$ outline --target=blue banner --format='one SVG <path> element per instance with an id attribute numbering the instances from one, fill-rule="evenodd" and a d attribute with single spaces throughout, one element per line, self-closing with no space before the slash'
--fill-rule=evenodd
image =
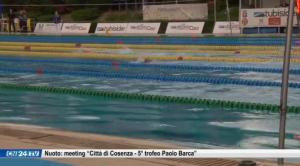
<path id="1" fill-rule="evenodd" d="M 42 153 L 42 149 L 0 149 L 0 158 L 41 158 Z"/>

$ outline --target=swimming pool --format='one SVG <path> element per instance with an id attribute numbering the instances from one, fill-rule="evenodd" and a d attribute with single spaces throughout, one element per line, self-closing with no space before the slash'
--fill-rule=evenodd
<path id="1" fill-rule="evenodd" d="M 276 148 L 278 135 L 279 117 L 278 111 L 270 107 L 279 103 L 280 84 L 281 78 L 280 69 L 281 63 L 273 59 L 280 59 L 280 55 L 269 51 L 280 46 L 284 40 L 279 38 L 163 38 L 157 43 L 157 38 L 119 37 L 66 37 L 32 36 L 4 36 L 1 42 L 28 42 L 32 49 L 41 49 L 42 46 L 34 46 L 34 42 L 48 42 L 49 48 L 40 51 L 28 50 L 10 50 L 0 53 L 0 84 L 18 85 L 18 89 L 0 85 L 1 122 L 29 124 L 47 126 L 82 132 L 88 132 L 130 137 L 160 140 L 197 148 Z M 300 128 L 297 124 L 300 118 L 298 113 L 300 89 L 299 73 L 300 69 L 297 60 L 292 65 L 291 86 L 288 105 L 296 107 L 288 116 L 287 133 L 287 148 L 300 148 L 300 142 L 294 138 L 300 132 Z M 183 49 L 141 48 L 137 49 L 123 44 L 169 44 L 168 46 L 188 44 L 193 41 L 195 48 L 187 47 Z M 50 47 L 52 43 L 74 43 L 72 49 L 66 50 L 58 50 L 58 46 Z M 88 93 L 81 95 L 78 91 L 82 90 L 110 92 L 110 95 L 95 95 Z M 255 103 L 268 104 L 271 106 L 246 107 L 244 103 L 251 104 Z M 100 42 L 108 45 L 104 46 L 84 47 L 84 44 L 95 43 Z M 196 46 L 226 45 L 219 48 L 212 48 L 208 51 L 209 46 L 202 48 Z M 52 93 L 46 87 L 65 88 L 72 90 L 59 89 Z M 107 44 L 123 41 L 117 45 L 121 48 L 112 48 Z M 184 97 L 181 102 L 171 98 L 165 99 L 164 96 L 178 97 Z M 265 49 L 258 55 L 257 45 L 264 45 Z M 298 59 L 297 47 L 295 46 L 294 60 Z M 208 99 L 198 104 L 193 99 Z M 213 108 L 211 103 L 212 99 L 219 102 Z M 135 95 L 134 99 L 126 99 L 130 94 Z M 32 86 L 39 86 L 36 90 L 32 91 Z M 163 97 L 157 99 L 152 95 L 159 95 Z M 251 48 L 242 48 L 245 45 L 251 45 Z M 124 58 L 130 55 L 135 60 Z M 102 57 L 114 55 L 112 59 Z M 240 48 L 230 48 L 238 45 Z M 92 53 L 94 58 L 88 58 Z M 233 51 L 227 53 L 225 49 Z M 213 50 L 219 51 L 217 55 Z M 174 61 L 171 57 L 176 57 Z"/>

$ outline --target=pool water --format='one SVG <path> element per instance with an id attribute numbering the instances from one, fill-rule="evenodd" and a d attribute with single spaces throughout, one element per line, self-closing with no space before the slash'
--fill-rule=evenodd
<path id="1" fill-rule="evenodd" d="M 123 100 L 112 100 L 96 97 L 65 95 L 43 94 L 39 93 L 1 90 L 0 101 L 1 101 L 0 122 L 6 122 L 21 123 L 47 126 L 75 131 L 98 133 L 112 135 L 178 142 L 185 143 L 190 146 L 202 148 L 207 148 L 212 146 L 228 148 L 276 148 L 277 142 L 278 114 L 253 112 L 243 113 L 237 110 L 212 109 L 190 105 L 165 104 L 148 102 L 142 102 Z M 297 125 L 300 117 L 291 113 L 288 117 L 287 143 L 289 148 L 300 148 L 299 142 L 293 138 L 299 131 L 300 127 Z"/>
<path id="2" fill-rule="evenodd" d="M 276 148 L 278 139 L 279 114 L 254 111 L 244 112 L 240 110 L 213 109 L 195 105 L 172 104 L 126 100 L 107 99 L 99 97 L 53 94 L 7 90 L 1 89 L 0 94 L 0 122 L 6 122 L 39 125 L 75 131 L 139 138 L 151 139 L 175 143 L 187 146 L 201 148 Z M 251 87 L 235 85 L 218 85 L 203 83 L 196 83 L 149 81 L 135 79 L 99 78 L 64 75 L 53 75 L 30 73 L 5 73 L 0 73 L 0 83 L 11 83 L 57 87 L 82 88 L 88 89 L 135 93 L 156 94 L 174 96 L 181 96 L 251 102 L 277 104 L 279 100 L 280 87 Z M 145 73 L 155 75 L 181 75 L 192 77 L 200 77 L 205 76 L 227 78 L 237 77 L 247 79 L 280 81 L 280 75 L 267 73 L 220 71 L 185 71 L 162 69 L 151 69 L 144 67 L 137 68 L 121 67 L 116 71 L 110 66 L 100 66 L 48 63 L 29 63 L 1 62 L 1 67 L 6 68 L 35 69 L 39 68 L 69 71 L 88 71 L 130 73 Z M 300 142 L 294 138 L 300 131 L 300 127 L 297 123 L 300 119 L 300 114 L 289 114 L 287 128 L 287 148 L 300 148 Z M 290 104 L 299 106 L 300 89 L 291 88 L 290 95 Z M 295 75 L 291 77 L 293 81 L 297 81 L 298 77 Z M 200 63 L 192 65 L 204 65 Z"/>
<path id="3" fill-rule="evenodd" d="M 151 102 L 120 99 L 111 99 L 98 97 L 11 90 L 0 88 L 0 122 L 38 125 L 81 132 L 105 134 L 117 136 L 148 139 L 178 144 L 194 148 L 276 148 L 278 143 L 279 113 L 269 113 L 264 111 L 215 108 L 210 108 L 198 105 Z M 250 86 L 238 84 L 230 84 L 197 82 L 189 81 L 206 77 L 212 80 L 241 80 L 245 82 L 254 81 L 269 81 L 277 83 L 281 81 L 281 72 L 266 72 L 217 69 L 217 67 L 225 67 L 272 69 L 278 69 L 282 68 L 282 63 L 273 62 L 259 63 L 220 63 L 212 62 L 166 61 L 162 62 L 154 61 L 145 64 L 143 60 L 131 61 L 110 61 L 69 58 L 39 58 L 17 57 L 1 55 L 0 60 L 0 83 L 24 85 L 96 90 L 169 96 L 189 97 L 207 99 L 273 104 L 278 104 L 280 99 L 280 86 Z M 71 43 L 75 41 L 79 43 L 112 43 L 122 40 L 128 44 L 158 44 L 156 38 L 146 38 L 130 37 L 126 38 L 100 37 L 79 37 L 21 36 L 17 37 L 11 36 L 4 36 L 0 41 L 47 42 L 64 42 Z M 199 38 L 195 39 L 189 38 L 161 38 L 162 44 L 179 44 L 240 45 L 273 45 L 280 46 L 285 42 L 283 38 L 274 39 L 270 38 Z M 286 147 L 293 149 L 300 148 L 300 141 L 294 138 L 300 134 L 300 114 L 288 113 Z M 300 88 L 290 88 L 289 95 L 289 106 L 299 106 Z M 122 50 L 108 50 L 102 50 L 102 53 L 129 54 L 143 55 L 143 50 L 135 51 L 126 49 Z M 290 78 L 292 83 L 300 84 L 300 66 L 292 63 L 292 69 L 299 71 L 292 74 Z M 150 55 L 154 56 L 167 55 L 171 53 L 154 50 Z M 173 55 L 216 56 L 215 54 L 186 54 L 182 52 Z M 210 70 L 190 69 L 191 66 L 210 67 L 216 68 Z M 176 78 L 174 82 L 160 78 Z M 221 56 L 242 58 L 237 55 L 228 55 Z M 179 66 L 179 68 L 163 67 L 168 65 Z M 110 74 L 104 77 L 97 74 Z M 273 56 L 267 56 L 270 60 Z M 149 55 L 149 51 L 144 54 Z M 257 55 L 247 55 L 253 57 Z"/>
<path id="4" fill-rule="evenodd" d="M 278 104 L 280 99 L 280 87 L 256 86 L 252 86 L 225 84 L 217 84 L 199 83 L 176 81 L 175 82 L 151 80 L 112 77 L 106 78 L 89 75 L 89 73 L 108 73 L 133 76 L 137 76 L 141 75 L 157 77 L 173 77 L 180 78 L 184 77 L 191 78 L 200 78 L 205 77 L 215 79 L 233 79 L 252 80 L 281 82 L 281 75 L 277 73 L 245 72 L 243 71 L 206 70 L 181 70 L 157 67 L 137 66 L 133 67 L 129 66 L 113 66 L 112 63 L 123 63 L 129 65 L 142 65 L 138 62 L 107 61 L 78 59 L 67 59 L 15 58 L 11 57 L 9 62 L 7 59 L 0 61 L 0 83 L 12 83 L 43 86 L 80 88 L 98 90 L 105 90 L 119 92 L 140 93 L 157 95 L 178 96 L 185 97 L 208 98 L 212 99 L 236 101 L 273 104 Z M 220 66 L 266 68 L 279 68 L 279 64 L 270 63 L 268 64 L 246 64 L 240 65 L 236 64 L 212 63 L 209 65 L 203 62 L 163 62 L 152 62 L 151 65 L 175 65 L 179 66 L 183 65 L 196 66 Z M 300 89 L 296 88 L 291 88 L 289 92 L 289 105 L 300 106 L 299 101 Z M 67 74 L 37 74 L 38 70 L 65 72 Z M 300 76 L 292 74 L 290 77 L 291 82 L 296 83 L 300 83 Z M 19 72 L 2 72 L 7 69 L 17 69 Z M 83 76 L 73 72 L 84 72 L 88 74 Z M 298 71 L 299 67 L 293 64 L 292 68 Z M 61 61 L 65 63 L 58 63 L 57 60 Z M 108 65 L 98 65 L 100 64 L 110 64 Z"/>

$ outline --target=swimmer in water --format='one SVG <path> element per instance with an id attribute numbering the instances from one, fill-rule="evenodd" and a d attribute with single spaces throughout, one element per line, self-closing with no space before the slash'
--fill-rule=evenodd
<path id="1" fill-rule="evenodd" d="M 77 53 L 96 53 L 97 52 L 94 48 L 80 47 L 76 50 L 72 52 Z"/>
<path id="2" fill-rule="evenodd" d="M 152 60 L 144 56 L 139 56 L 136 61 L 136 62 L 141 63 L 148 63 L 152 62 Z"/>

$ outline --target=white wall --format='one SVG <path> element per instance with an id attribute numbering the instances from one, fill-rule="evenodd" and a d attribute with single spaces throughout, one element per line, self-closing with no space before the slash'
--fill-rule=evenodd
<path id="1" fill-rule="evenodd" d="M 198 3 L 196 4 L 176 4 L 156 5 L 144 5 L 143 10 L 143 19 L 147 21 L 158 20 L 169 20 L 167 21 L 174 20 L 206 20 L 208 16 L 208 7 L 207 3 Z"/>

